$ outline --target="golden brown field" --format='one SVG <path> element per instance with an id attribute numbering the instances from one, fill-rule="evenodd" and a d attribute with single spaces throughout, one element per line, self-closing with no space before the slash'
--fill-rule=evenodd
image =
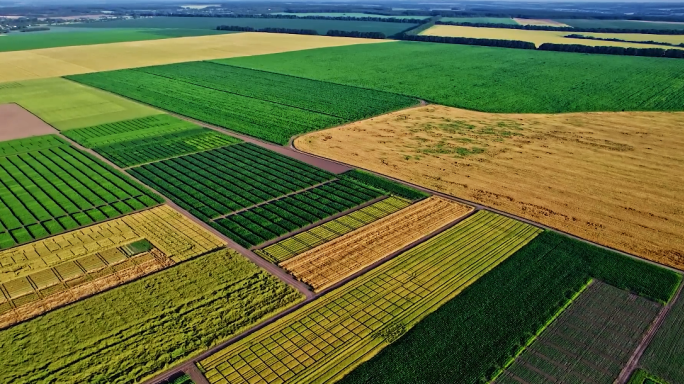
<path id="1" fill-rule="evenodd" d="M 419 34 L 424 35 L 474 38 L 517 40 L 531 42 L 538 46 L 544 43 L 567 44 L 577 44 L 591 46 L 605 46 L 672 49 L 684 49 L 683 47 L 666 46 L 654 44 L 632 43 L 583 39 L 565 38 L 570 32 L 523 30 L 500 28 L 487 28 L 444 25 L 435 25 Z M 654 41 L 678 44 L 684 42 L 684 36 L 633 34 L 585 33 L 578 32 L 576 34 L 605 38 L 615 38 L 624 40 L 643 41 Z"/>
<path id="2" fill-rule="evenodd" d="M 426 106 L 386 115 L 298 138 L 295 144 L 299 149 L 395 177 L 522 216 L 602 244 L 633 253 L 684 270 L 684 158 L 683 113 L 622 112 L 618 113 L 582 113 L 550 115 L 482 113 L 440 106 Z"/>
<path id="3" fill-rule="evenodd" d="M 473 208 L 444 198 L 434 196 L 419 202 L 313 249 L 312 249 L 279 264 L 298 279 L 310 285 L 317 292 L 329 287 L 399 250 L 415 241 L 472 212 Z"/>
<path id="4" fill-rule="evenodd" d="M 381 43 L 381 40 L 318 36 L 260 33 L 237 33 L 231 34 L 116 43 L 95 45 L 64 47 L 0 53 L 0 82 L 4 82 L 53 77 L 84 73 L 172 63 L 265 54 L 316 48 L 371 43 Z"/>

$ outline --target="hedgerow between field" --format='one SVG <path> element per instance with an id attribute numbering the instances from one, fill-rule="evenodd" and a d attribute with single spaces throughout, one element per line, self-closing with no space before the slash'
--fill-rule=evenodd
<path id="1" fill-rule="evenodd" d="M 670 300 L 682 277 L 673 272 L 550 232 L 544 232 L 518 252 L 426 318 L 404 336 L 344 378 L 340 383 L 428 383 L 451 382 L 455 376 L 463 384 L 487 382 L 568 299 L 592 277 L 649 298 L 664 302 Z"/>

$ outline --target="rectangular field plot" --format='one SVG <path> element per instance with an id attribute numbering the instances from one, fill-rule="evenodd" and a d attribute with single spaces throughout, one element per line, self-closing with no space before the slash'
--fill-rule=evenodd
<path id="1" fill-rule="evenodd" d="M 206 62 L 189 63 L 70 76 L 69 79 L 121 95 L 164 109 L 262 139 L 285 145 L 290 138 L 296 135 L 404 108 L 418 103 L 416 99 L 396 94 L 359 88 Z"/>
<path id="2" fill-rule="evenodd" d="M 106 264 L 117 264 L 127 257 L 117 248 L 144 238 L 174 261 L 179 262 L 223 246 L 221 241 L 175 210 L 164 205 L 64 234 L 55 236 L 0 252 L 0 283 L 6 282 L 44 270 L 48 270 L 63 263 L 97 254 Z M 87 265 L 93 264 L 86 260 Z"/>
<path id="3" fill-rule="evenodd" d="M 216 229 L 245 247 L 254 246 L 323 220 L 328 217 L 384 196 L 385 192 L 362 185 L 344 180 L 334 180 L 326 184 L 261 205 L 236 214 L 218 219 L 210 224 Z"/>
<path id="4" fill-rule="evenodd" d="M 73 130 L 65 131 L 66 136 L 84 146 L 94 150 L 104 157 L 123 168 L 178 156 L 207 150 L 241 142 L 240 140 L 168 115 L 157 115 L 147 117 Z"/>
<path id="5" fill-rule="evenodd" d="M 364 208 L 301 233 L 256 251 L 261 256 L 274 263 L 278 263 L 339 237 L 374 221 L 380 219 L 400 210 L 410 205 L 409 201 L 393 196 Z M 359 213 L 364 214 L 372 219 L 369 221 L 363 221 L 354 217 L 358 217 Z"/>
<path id="6" fill-rule="evenodd" d="M 633 295 L 627 292 L 596 280 L 533 342 L 500 377 L 496 382 L 502 384 L 530 383 L 612 383 L 617 377 L 662 306 L 655 302 Z"/>
<path id="7" fill-rule="evenodd" d="M 13 383 L 38 382 L 72 383 L 117 382 L 127 383 L 140 382 L 152 374 L 237 334 L 302 299 L 299 293 L 276 278 L 263 271 L 234 251 L 224 249 L 204 255 L 86 299 L 1 331 L 0 340 L 4 353 L 0 374 L 4 381 Z"/>
<path id="8" fill-rule="evenodd" d="M 395 214 L 391 215 L 318 247 L 283 262 L 280 265 L 295 276 L 299 280 L 308 284 L 316 291 L 320 291 L 331 286 L 391 254 L 450 223 L 472 211 L 470 207 L 438 197 L 433 196 Z M 492 229 L 492 236 L 497 235 Z M 492 220 L 497 217 L 491 214 Z M 508 228 L 502 228 L 503 232 Z"/>
<path id="9" fill-rule="evenodd" d="M 684 383 L 684 343 L 684 295 L 680 294 L 677 301 L 673 303 L 664 321 L 646 350 L 640 361 L 640 366 L 646 369 L 650 373 L 667 381 L 671 384 L 680 384 Z"/>
<path id="10" fill-rule="evenodd" d="M 335 381 L 363 360 L 369 358 L 394 341 L 426 315 L 460 293 L 464 289 L 515 252 L 539 233 L 538 229 L 507 218 L 483 212 L 473 216 L 426 242 L 406 252 L 333 292 L 203 360 L 199 364 L 210 383 L 312 383 Z"/>
<path id="11" fill-rule="evenodd" d="M 162 161 L 134 168 L 128 171 L 135 177 L 160 192 L 197 217 L 206 221 L 275 198 L 335 179 L 334 175 L 295 160 L 264 149 L 249 143 L 245 143 Z"/>
<path id="12" fill-rule="evenodd" d="M 51 235 L 112 218 L 159 204 L 161 198 L 115 171 L 96 159 L 81 152 L 59 140 L 47 140 L 37 137 L 36 146 L 42 149 L 32 150 L 30 142 L 23 142 L 22 147 L 30 150 L 0 157 L 0 249 L 7 248 Z M 5 146 L 13 144 L 9 141 Z"/>

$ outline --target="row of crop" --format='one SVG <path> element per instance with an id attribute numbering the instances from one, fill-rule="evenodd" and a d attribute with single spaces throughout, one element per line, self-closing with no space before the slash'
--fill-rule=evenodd
<path id="1" fill-rule="evenodd" d="M 351 213 L 334 220 L 288 238 L 267 247 L 261 250 L 257 253 L 271 262 L 278 263 L 286 260 L 301 253 L 309 250 L 359 228 L 383 217 L 387 216 L 408 206 L 410 204 L 404 200 L 394 197 L 390 197 L 374 204 Z M 358 216 L 362 214 L 368 215 L 368 220 Z"/>
<path id="2" fill-rule="evenodd" d="M 0 194 L 0 206 L 5 227 L 9 229 L 85 210 L 95 206 L 100 206 L 131 197 L 139 196 L 144 193 L 120 177 L 113 174 L 94 161 L 82 155 L 71 147 L 61 147 L 55 149 L 21 154 L 0 159 L 0 180 L 3 190 Z"/>
<path id="3" fill-rule="evenodd" d="M 162 191 L 180 205 L 202 219 L 206 220 L 299 190 L 333 178 L 332 174 L 318 172 L 314 169 L 307 173 L 307 167 L 275 163 L 262 154 L 252 152 L 251 147 L 241 144 L 151 164 L 133 169 L 130 172 L 148 184 Z"/>
<path id="4" fill-rule="evenodd" d="M 343 178 L 353 180 L 373 187 L 378 188 L 410 200 L 417 200 L 429 196 L 429 194 L 425 192 L 412 188 L 406 186 L 397 182 L 376 176 L 370 173 L 356 169 L 345 172 L 340 176 Z"/>
<path id="5" fill-rule="evenodd" d="M 131 198 L 108 205 L 93 207 L 87 210 L 71 213 L 66 215 L 53 217 L 48 220 L 22 226 L 18 226 L 12 223 L 10 225 L 4 226 L 9 216 L 3 216 L 0 220 L 0 249 L 4 249 L 41 238 L 71 230 L 97 222 L 120 216 L 135 211 L 158 204 L 154 199 L 143 195 L 136 198 Z"/>
<path id="6" fill-rule="evenodd" d="M 461 224 L 425 242 L 421 246 L 402 254 L 327 294 L 324 300 L 317 300 L 297 310 L 275 323 L 268 325 L 200 362 L 199 365 L 210 383 L 220 383 L 240 377 L 251 377 L 253 382 L 269 382 L 269 367 L 280 361 L 288 364 L 278 373 L 293 383 L 335 382 L 361 362 L 373 356 L 416 324 L 427 314 L 471 284 L 512 254 L 536 232 L 536 228 L 518 222 L 513 230 L 506 230 L 514 220 L 504 218 L 497 228 L 476 226 L 470 229 Z M 479 243 L 463 246 L 458 241 L 463 238 L 481 239 Z M 455 375 L 441 380 L 423 382 L 453 382 Z M 367 382 L 378 383 L 383 382 L 384 376 Z M 488 249 L 487 244 L 499 244 L 495 250 Z M 303 355 L 305 358 L 292 361 L 291 357 Z M 255 363 L 244 366 L 242 359 Z M 260 358 L 270 364 L 261 364 Z"/>
<path id="7" fill-rule="evenodd" d="M 45 135 L 40 136 L 0 142 L 0 156 L 6 156 L 38 150 L 42 150 L 57 146 L 65 146 L 69 144 L 62 139 L 55 135 Z"/>
<path id="8" fill-rule="evenodd" d="M 104 146 L 95 147 L 94 150 L 120 167 L 128 167 L 169 158 L 225 146 L 241 142 L 241 140 L 204 128 L 190 129 L 177 132 L 119 142 Z"/>
<path id="9" fill-rule="evenodd" d="M 335 181 L 299 194 L 294 195 L 218 220 L 212 224 L 215 228 L 245 247 L 254 246 L 296 230 L 378 197 L 383 193 L 341 181 Z"/>
<path id="10" fill-rule="evenodd" d="M 286 144 L 292 136 L 311 131 L 341 124 L 344 120 L 336 117 L 229 93 L 133 70 L 123 70 L 70 76 L 69 79 L 102 89 L 161 108 L 239 132 L 280 144 Z"/>
<path id="11" fill-rule="evenodd" d="M 153 136 L 157 136 L 160 133 L 167 133 L 199 128 L 198 126 L 189 122 L 174 117 L 166 114 L 160 114 L 151 116 L 109 123 L 82 128 L 63 131 L 64 135 L 74 141 L 84 146 L 89 148 Z"/>
<path id="12" fill-rule="evenodd" d="M 569 297 L 591 277 L 658 301 L 668 301 L 682 278 L 676 273 L 639 261 L 551 232 L 544 232 L 525 247 L 452 300 L 427 317 L 416 327 L 396 342 L 387 346 L 383 352 L 363 364 L 339 382 L 346 384 L 361 383 L 443 382 L 458 376 L 460 381 L 469 383 L 489 380 L 565 303 Z"/>
<path id="13" fill-rule="evenodd" d="M 334 116 L 350 121 L 358 120 L 417 104 L 417 99 L 402 95 L 337 84 L 225 65 L 219 62 L 193 62 L 141 68 L 135 70 L 218 90 Z"/>

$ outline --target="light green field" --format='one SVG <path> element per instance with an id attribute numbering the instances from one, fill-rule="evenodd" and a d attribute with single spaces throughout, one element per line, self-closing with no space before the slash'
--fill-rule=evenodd
<path id="1" fill-rule="evenodd" d="M 365 17 L 382 18 L 414 19 L 421 20 L 429 18 L 429 16 L 411 16 L 399 15 L 393 16 L 372 14 L 360 13 L 293 13 L 279 12 L 277 13 L 270 13 L 273 15 L 290 15 L 300 17 L 313 16 L 336 17 L 348 17 L 361 18 Z"/>
<path id="2" fill-rule="evenodd" d="M 161 112 L 143 105 L 132 102 L 120 97 L 67 80 L 60 78 L 45 79 L 0 83 L 0 104 L 17 103 L 57 129 L 64 130 L 91 126 L 159 114 Z"/>

